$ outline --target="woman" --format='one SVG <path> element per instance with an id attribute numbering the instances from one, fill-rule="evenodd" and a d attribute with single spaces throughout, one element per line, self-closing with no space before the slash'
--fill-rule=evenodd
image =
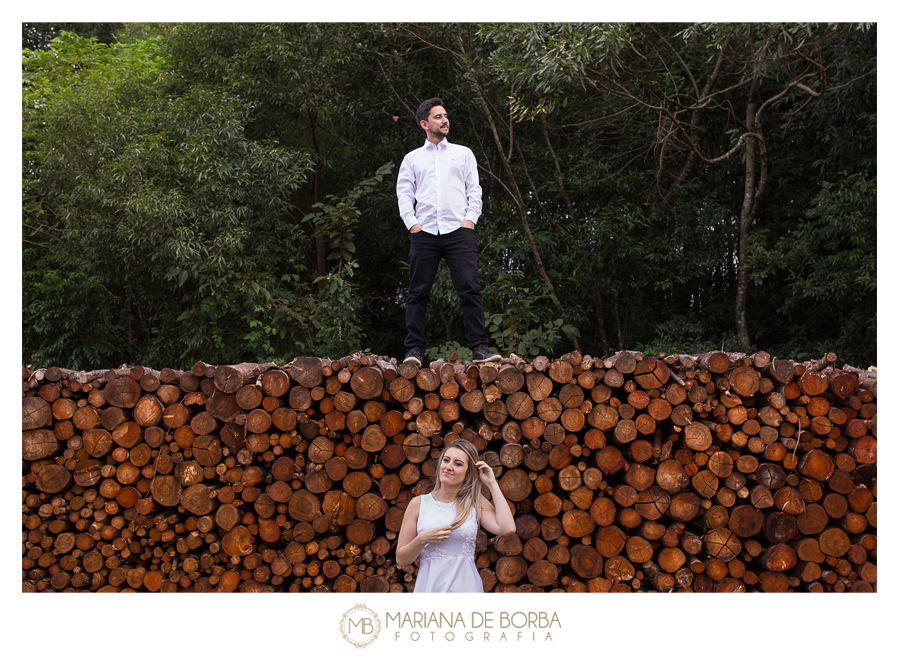
<path id="1" fill-rule="evenodd" d="M 475 541 L 479 524 L 487 531 L 500 536 L 515 533 L 516 527 L 512 514 L 490 466 L 478 459 L 477 448 L 468 440 L 458 439 L 446 446 L 439 455 L 434 487 L 431 493 L 413 498 L 406 509 L 398 538 L 397 566 L 407 566 L 420 557 L 420 564 L 414 592 L 483 592 L 483 584 L 474 561 Z M 482 496 L 482 487 L 489 489 L 494 505 Z"/>

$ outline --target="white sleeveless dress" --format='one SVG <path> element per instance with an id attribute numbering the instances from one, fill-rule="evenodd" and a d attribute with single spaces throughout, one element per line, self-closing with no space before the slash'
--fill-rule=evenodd
<path id="1" fill-rule="evenodd" d="M 420 554 L 420 564 L 415 585 L 414 592 L 444 593 L 451 592 L 484 593 L 483 583 L 474 560 L 475 545 L 478 528 L 476 512 L 473 507 L 467 520 L 459 527 L 452 530 L 448 538 L 439 544 L 427 544 Z M 422 495 L 417 524 L 417 533 L 432 528 L 451 524 L 456 514 L 456 503 L 442 503 L 434 499 L 431 494 Z"/>

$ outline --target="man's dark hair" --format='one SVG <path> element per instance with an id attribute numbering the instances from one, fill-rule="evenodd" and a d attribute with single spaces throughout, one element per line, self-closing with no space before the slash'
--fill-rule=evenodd
<path id="1" fill-rule="evenodd" d="M 419 107 L 416 113 L 417 125 L 421 126 L 421 121 L 427 121 L 431 109 L 435 106 L 444 106 L 442 99 L 436 97 L 424 101 Z"/>

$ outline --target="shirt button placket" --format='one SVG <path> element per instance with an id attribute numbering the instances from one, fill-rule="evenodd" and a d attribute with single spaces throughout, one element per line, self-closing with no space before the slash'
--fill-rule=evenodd
<path id="1" fill-rule="evenodd" d="M 437 145 L 434 150 L 435 186 L 435 213 L 436 229 L 439 236 L 441 233 L 442 199 L 442 179 L 440 167 L 440 149 Z"/>

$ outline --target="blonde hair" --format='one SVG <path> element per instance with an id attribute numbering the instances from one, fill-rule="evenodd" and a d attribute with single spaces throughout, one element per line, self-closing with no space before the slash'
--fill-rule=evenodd
<path id="1" fill-rule="evenodd" d="M 474 505 L 476 512 L 476 520 L 480 525 L 482 492 L 482 483 L 476 465 L 478 458 L 478 452 L 474 444 L 465 439 L 457 439 L 444 447 L 439 456 L 437 468 L 433 477 L 434 482 L 433 493 L 441 489 L 440 476 L 440 465 L 446 452 L 451 448 L 455 448 L 464 452 L 467 457 L 467 466 L 464 480 L 458 492 L 456 501 L 457 513 L 450 527 L 454 529 L 460 526 L 468 519 L 471 510 Z"/>

